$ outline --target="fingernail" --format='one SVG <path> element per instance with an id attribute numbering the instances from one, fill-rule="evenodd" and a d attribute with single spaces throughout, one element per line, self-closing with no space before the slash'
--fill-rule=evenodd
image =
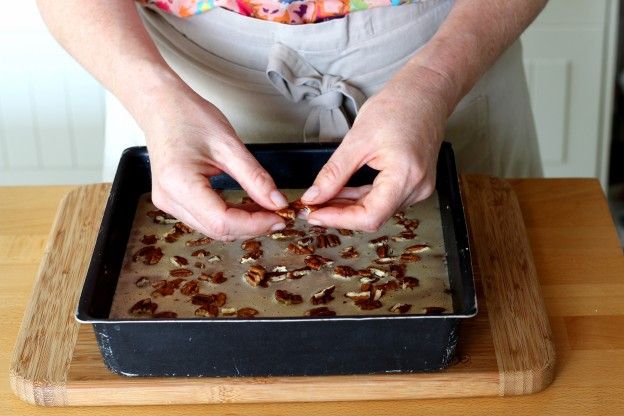
<path id="1" fill-rule="evenodd" d="M 283 194 L 277 190 L 272 190 L 269 196 L 272 202 L 278 207 L 284 207 L 288 205 L 288 201 L 287 200 Z"/>
<path id="2" fill-rule="evenodd" d="M 278 231 L 284 229 L 286 225 L 285 223 L 276 223 L 271 227 L 271 231 Z"/>
<path id="3" fill-rule="evenodd" d="M 309 224 L 319 226 L 323 224 L 319 221 L 314 219 L 309 219 L 308 222 Z"/>
<path id="4" fill-rule="evenodd" d="M 311 202 L 320 194 L 320 189 L 316 186 L 312 186 L 302 195 L 301 199 L 306 201 Z"/>

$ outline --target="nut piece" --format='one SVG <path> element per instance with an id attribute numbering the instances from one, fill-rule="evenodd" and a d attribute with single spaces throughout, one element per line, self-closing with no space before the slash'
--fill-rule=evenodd
<path id="1" fill-rule="evenodd" d="M 372 310 L 381 308 L 383 306 L 381 302 L 379 300 L 367 299 L 365 300 L 359 300 L 355 301 L 355 305 L 357 305 L 360 309 L 365 310 Z"/>
<path id="2" fill-rule="evenodd" d="M 390 308 L 389 311 L 395 313 L 403 314 L 408 313 L 412 306 L 411 304 L 400 303 L 397 303 Z"/>
<path id="3" fill-rule="evenodd" d="M 133 255 L 133 262 L 141 261 L 144 265 L 155 265 L 160 261 L 164 254 L 160 247 L 150 246 L 144 246 Z"/>
<path id="4" fill-rule="evenodd" d="M 218 292 L 213 294 L 198 294 L 194 295 L 191 299 L 191 303 L 195 305 L 207 306 L 210 305 L 215 305 L 218 307 L 224 306 L 227 300 L 227 295 L 222 292 Z"/>
<path id="5" fill-rule="evenodd" d="M 173 277 L 188 277 L 193 275 L 193 271 L 189 269 L 183 268 L 179 268 L 177 269 L 173 269 L 169 271 L 169 275 Z"/>
<path id="6" fill-rule="evenodd" d="M 380 236 L 379 238 L 373 239 L 369 241 L 369 246 L 372 247 L 376 247 L 387 244 L 388 242 L 388 236 Z"/>
<path id="7" fill-rule="evenodd" d="M 360 283 L 365 284 L 371 284 L 376 282 L 380 280 L 379 279 L 378 277 L 363 277 L 361 278 L 360 279 Z"/>
<path id="8" fill-rule="evenodd" d="M 129 313 L 138 316 L 151 315 L 154 313 L 158 306 L 156 303 L 151 302 L 151 298 L 145 298 L 137 302 L 130 308 Z"/>
<path id="9" fill-rule="evenodd" d="M 226 281 L 227 279 L 222 271 L 211 274 L 201 273 L 197 280 L 208 281 L 209 281 L 214 284 L 220 284 Z"/>
<path id="10" fill-rule="evenodd" d="M 334 284 L 313 294 L 310 300 L 312 304 L 316 305 L 328 303 L 335 298 L 332 295 L 336 287 Z"/>
<path id="11" fill-rule="evenodd" d="M 247 240 L 246 240 L 241 243 L 241 247 L 244 251 L 253 252 L 261 249 L 261 242 L 254 239 L 249 239 Z"/>
<path id="12" fill-rule="evenodd" d="M 422 312 L 427 315 L 436 315 L 443 314 L 446 310 L 445 308 L 436 306 L 430 306 L 422 309 Z"/>
<path id="13" fill-rule="evenodd" d="M 141 240 L 141 244 L 142 243 L 146 245 L 152 245 L 156 243 L 158 239 L 155 234 L 150 234 L 152 235 L 144 235 Z"/>
<path id="14" fill-rule="evenodd" d="M 221 308 L 221 310 L 220 311 L 223 316 L 231 316 L 235 315 L 237 310 L 236 309 L 236 308 L 231 307 L 233 308 Z"/>
<path id="15" fill-rule="evenodd" d="M 318 317 L 335 316 L 336 314 L 334 311 L 326 307 L 318 307 L 306 311 L 304 316 L 314 317 Z"/>
<path id="16" fill-rule="evenodd" d="M 276 282 L 285 280 L 286 279 L 288 275 L 288 271 L 286 267 L 284 266 L 275 266 L 272 270 L 271 272 L 267 272 L 265 276 L 265 278 L 272 282 Z"/>
<path id="17" fill-rule="evenodd" d="M 294 201 L 288 205 L 293 209 L 295 210 L 297 216 L 301 216 L 302 215 L 306 216 L 310 214 L 312 212 L 318 209 L 318 207 L 314 205 L 308 205 L 304 203 L 299 199 L 298 199 Z"/>
<path id="18" fill-rule="evenodd" d="M 404 263 L 410 263 L 417 262 L 421 260 L 420 256 L 416 254 L 407 253 L 403 253 L 400 257 L 400 261 Z"/>
<path id="19" fill-rule="evenodd" d="M 241 308 L 237 310 L 236 315 L 241 318 L 252 318 L 259 314 L 259 312 L 255 309 L 248 307 L 244 307 L 246 308 Z"/>
<path id="20" fill-rule="evenodd" d="M 347 236 L 352 236 L 354 234 L 352 230 L 346 229 L 337 229 L 337 230 L 340 235 Z"/>
<path id="21" fill-rule="evenodd" d="M 186 280 L 181 278 L 177 278 L 172 280 L 163 280 L 153 283 L 152 286 L 156 289 L 151 294 L 151 296 L 155 297 L 168 296 L 172 295 L 176 289 L 180 287 L 181 283 Z"/>
<path id="22" fill-rule="evenodd" d="M 198 294 L 199 290 L 199 281 L 197 280 L 190 280 L 183 285 L 180 290 L 181 293 L 186 296 L 192 296 Z"/>
<path id="23" fill-rule="evenodd" d="M 216 305 L 213 304 L 202 306 L 194 311 L 196 316 L 207 317 L 218 317 L 219 313 L 219 309 Z"/>
<path id="24" fill-rule="evenodd" d="M 220 262 L 223 259 L 218 255 L 214 255 L 210 257 L 206 260 L 206 261 L 210 263 Z"/>
<path id="25" fill-rule="evenodd" d="M 392 280 L 387 282 L 380 284 L 374 286 L 374 290 L 381 290 L 382 294 L 386 292 L 394 291 L 399 289 L 399 284 L 396 280 Z"/>
<path id="26" fill-rule="evenodd" d="M 336 278 L 349 278 L 351 277 L 359 274 L 358 271 L 353 268 L 349 266 L 339 265 L 334 268 L 332 276 Z"/>
<path id="27" fill-rule="evenodd" d="M 170 311 L 163 311 L 152 315 L 152 318 L 169 319 L 173 319 L 177 318 L 177 313 Z"/>
<path id="28" fill-rule="evenodd" d="M 275 295 L 275 299 L 280 303 L 287 305 L 299 304 L 303 302 L 303 300 L 301 296 L 297 294 L 292 293 L 285 290 L 276 290 Z"/>
<path id="29" fill-rule="evenodd" d="M 150 282 L 150 280 L 148 277 L 142 276 L 135 281 L 135 285 L 140 288 L 142 288 L 148 286 Z"/>
<path id="30" fill-rule="evenodd" d="M 417 278 L 408 276 L 404 276 L 396 279 L 398 280 L 397 281 L 399 285 L 400 285 L 402 289 L 408 289 L 406 288 L 412 289 L 418 286 L 419 286 L 419 281 Z"/>
<path id="31" fill-rule="evenodd" d="M 330 265 L 334 263 L 330 260 L 330 259 L 322 257 L 322 256 L 314 254 L 310 255 L 308 255 L 304 260 L 305 265 L 314 270 L 318 270 L 322 267 L 326 265 Z"/>
<path id="32" fill-rule="evenodd" d="M 402 231 L 399 235 L 391 237 L 393 241 L 398 242 L 414 239 L 416 235 L 413 231 L 409 230 L 405 230 L 407 231 Z"/>
<path id="33" fill-rule="evenodd" d="M 185 245 L 190 247 L 194 247 L 208 244 L 213 241 L 213 239 L 209 237 L 205 236 L 197 239 L 191 240 L 186 241 Z"/>
<path id="34" fill-rule="evenodd" d="M 256 250 L 254 251 L 250 251 L 243 255 L 240 260 L 240 263 L 243 264 L 257 261 L 263 254 L 263 250 Z"/>
<path id="35" fill-rule="evenodd" d="M 194 263 L 194 267 L 195 267 L 199 269 L 205 269 L 205 267 L 206 267 L 204 263 L 198 261 Z"/>
<path id="36" fill-rule="evenodd" d="M 379 258 L 374 261 L 377 264 L 384 265 L 394 263 L 397 259 L 397 257 L 381 257 L 383 258 Z"/>
<path id="37" fill-rule="evenodd" d="M 285 219 L 295 219 L 297 215 L 297 214 L 296 210 L 290 207 L 287 207 L 274 211 L 274 213 L 281 217 Z"/>
<path id="38" fill-rule="evenodd" d="M 415 254 L 424 252 L 429 250 L 430 246 L 426 244 L 415 244 L 404 249 L 404 253 L 409 254 Z"/>
<path id="39" fill-rule="evenodd" d="M 287 278 L 291 280 L 294 280 L 299 279 L 304 276 L 309 274 L 311 272 L 311 268 L 306 266 L 301 268 L 292 270 L 287 273 Z"/>
<path id="40" fill-rule="evenodd" d="M 310 245 L 306 246 L 302 246 L 298 244 L 296 244 L 290 243 L 287 248 L 288 251 L 294 254 L 299 255 L 306 255 L 314 253 L 315 250 L 313 246 Z"/>
<path id="41" fill-rule="evenodd" d="M 293 229 L 285 229 L 278 231 L 274 232 L 269 235 L 272 239 L 277 240 L 288 240 L 293 239 L 299 237 L 304 237 L 305 235 L 304 231 Z"/>
<path id="42" fill-rule="evenodd" d="M 390 274 L 392 277 L 399 278 L 405 276 L 406 269 L 406 265 L 404 264 L 394 264 L 389 266 L 390 270 Z"/>
<path id="43" fill-rule="evenodd" d="M 207 251 L 203 249 L 200 249 L 193 251 L 191 255 L 192 256 L 200 258 L 203 258 L 209 255 L 210 253 Z"/>
<path id="44" fill-rule="evenodd" d="M 353 246 L 349 246 L 342 250 L 340 254 L 342 258 L 346 259 L 355 258 L 359 257 L 359 253 Z"/>
<path id="45" fill-rule="evenodd" d="M 171 263 L 177 267 L 181 267 L 180 268 L 188 265 L 189 263 L 187 259 L 181 256 L 179 256 L 175 255 L 177 256 L 172 256 L 170 259 Z"/>
<path id="46" fill-rule="evenodd" d="M 333 247 L 337 246 L 341 244 L 339 237 L 333 234 L 321 234 L 317 236 L 317 240 L 316 240 L 318 248 L 322 248 Z"/>
<path id="47" fill-rule="evenodd" d="M 174 228 L 180 231 L 181 233 L 186 234 L 192 233 L 194 231 L 192 228 L 185 224 L 181 222 L 177 222 L 174 224 Z"/>
<path id="48" fill-rule="evenodd" d="M 261 286 L 266 287 L 266 274 L 267 272 L 265 268 L 259 265 L 253 265 L 243 276 L 248 283 L 252 286 L 256 287 L 257 286 Z"/>
<path id="49" fill-rule="evenodd" d="M 149 211 L 146 215 L 152 219 L 154 223 L 163 224 L 174 224 L 179 221 L 174 217 L 170 215 L 159 209 L 151 211 Z"/>
<path id="50" fill-rule="evenodd" d="M 315 235 L 324 234 L 327 230 L 327 228 L 323 226 L 315 225 L 311 227 L 310 226 L 309 232 Z"/>
<path id="51" fill-rule="evenodd" d="M 371 292 L 367 291 L 363 291 L 361 292 L 347 292 L 344 296 L 356 301 L 360 300 L 365 300 L 370 299 Z"/>

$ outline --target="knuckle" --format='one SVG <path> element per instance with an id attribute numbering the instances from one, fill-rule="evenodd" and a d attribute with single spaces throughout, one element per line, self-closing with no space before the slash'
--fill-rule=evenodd
<path id="1" fill-rule="evenodd" d="M 207 220 L 205 226 L 208 233 L 211 238 L 221 239 L 225 237 L 229 236 L 229 230 L 226 222 L 223 217 L 218 216 L 214 216 Z"/>
<path id="2" fill-rule="evenodd" d="M 322 168 L 319 174 L 319 178 L 331 182 L 333 182 L 339 179 L 341 175 L 341 168 L 337 165 L 335 161 L 329 160 Z"/>
<path id="3" fill-rule="evenodd" d="M 375 232 L 379 230 L 383 224 L 384 222 L 382 219 L 378 218 L 366 218 L 361 225 L 361 227 L 362 231 L 369 232 Z"/>
<path id="4" fill-rule="evenodd" d="M 253 184 L 259 187 L 265 187 L 271 184 L 272 179 L 270 175 L 260 166 L 256 166 L 251 170 L 250 174 L 250 178 Z"/>

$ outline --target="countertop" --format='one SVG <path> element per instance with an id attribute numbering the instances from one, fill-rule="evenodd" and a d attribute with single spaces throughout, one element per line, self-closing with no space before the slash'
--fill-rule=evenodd
<path id="1" fill-rule="evenodd" d="M 520 413 L 528 415 L 624 415 L 624 256 L 603 194 L 598 181 L 591 179 L 525 179 L 510 181 L 519 198 L 553 332 L 557 355 L 555 381 L 544 391 L 534 395 L 518 397 L 366 402 L 218 405 L 69 408 L 40 408 L 21 402 L 11 391 L 8 379 L 9 365 L 16 337 L 57 207 L 63 195 L 73 188 L 68 186 L 0 187 L 0 334 L 0 373 L 5 375 L 0 382 L 0 414 L 20 415 L 24 414 L 93 415 L 186 415 L 190 414 L 267 415 L 283 414 L 304 415 L 412 415 L 419 414 L 464 416 Z"/>

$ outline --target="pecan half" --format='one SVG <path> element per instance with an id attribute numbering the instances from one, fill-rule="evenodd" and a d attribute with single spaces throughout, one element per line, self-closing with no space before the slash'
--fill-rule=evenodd
<path id="1" fill-rule="evenodd" d="M 237 309 L 232 307 L 230 308 L 221 308 L 221 310 L 220 311 L 223 316 L 232 316 L 236 314 Z"/>
<path id="2" fill-rule="evenodd" d="M 267 272 L 265 268 L 259 265 L 253 265 L 244 275 L 245 280 L 252 286 L 256 287 L 257 286 L 266 286 L 266 274 Z"/>
<path id="3" fill-rule="evenodd" d="M 373 239 L 369 241 L 369 246 L 373 247 L 377 247 L 388 243 L 388 236 L 384 236 L 386 235 Z"/>
<path id="4" fill-rule="evenodd" d="M 337 229 L 337 230 L 340 235 L 347 236 L 352 236 L 354 234 L 352 230 L 346 229 Z"/>
<path id="5" fill-rule="evenodd" d="M 177 241 L 184 233 L 175 227 L 174 226 L 171 230 L 164 234 L 164 238 L 165 242 L 169 243 L 173 243 Z"/>
<path id="6" fill-rule="evenodd" d="M 363 277 L 361 278 L 360 279 L 360 283 L 365 284 L 371 284 L 376 282 L 380 280 L 379 279 L 378 277 Z"/>
<path id="7" fill-rule="evenodd" d="M 327 228 L 323 226 L 315 225 L 309 228 L 310 233 L 311 233 L 316 235 L 325 233 L 327 230 Z"/>
<path id="8" fill-rule="evenodd" d="M 314 254 L 305 257 L 304 261 L 305 265 L 314 270 L 318 270 L 322 267 L 326 265 L 330 265 L 333 263 L 330 259 L 322 257 L 322 256 Z"/>
<path id="9" fill-rule="evenodd" d="M 347 247 L 341 251 L 340 256 L 345 259 L 355 258 L 359 257 L 359 253 L 353 246 L 349 246 Z"/>
<path id="10" fill-rule="evenodd" d="M 177 256 L 172 256 L 170 259 L 171 263 L 177 267 L 181 268 L 188 265 L 189 263 L 187 259 L 181 256 L 179 256 L 175 255 Z"/>
<path id="11" fill-rule="evenodd" d="M 209 281 L 214 284 L 219 284 L 224 283 L 227 279 L 222 271 L 221 271 L 210 274 L 202 273 L 198 278 L 198 280 L 207 281 Z"/>
<path id="12" fill-rule="evenodd" d="M 318 234 L 316 241 L 318 249 L 319 248 L 335 247 L 341 244 L 340 238 L 334 234 L 320 234 L 319 236 Z"/>
<path id="13" fill-rule="evenodd" d="M 299 279 L 304 276 L 309 274 L 311 272 L 311 268 L 307 266 L 301 268 L 292 270 L 287 272 L 287 278 L 291 280 L 294 280 Z"/>
<path id="14" fill-rule="evenodd" d="M 139 277 L 135 282 L 135 285 L 140 288 L 142 288 L 147 286 L 150 284 L 150 280 L 148 277 L 142 276 L 143 277 Z"/>
<path id="15" fill-rule="evenodd" d="M 194 263 L 194 267 L 198 268 L 199 269 L 205 269 L 206 265 L 203 263 L 198 261 Z"/>
<path id="16" fill-rule="evenodd" d="M 337 286 L 332 285 L 317 292 L 313 294 L 310 300 L 313 305 L 326 304 L 333 300 L 334 298 L 332 295 Z"/>
<path id="17" fill-rule="evenodd" d="M 207 317 L 218 317 L 219 313 L 219 307 L 213 304 L 209 304 L 209 305 L 202 306 L 195 310 L 195 314 L 196 316 Z"/>
<path id="18" fill-rule="evenodd" d="M 240 260 L 240 263 L 243 264 L 257 261 L 263 254 L 263 250 L 256 250 L 254 251 L 250 251 L 243 255 Z"/>
<path id="19" fill-rule="evenodd" d="M 203 305 L 201 306 L 215 305 L 218 307 L 224 306 L 227 300 L 227 295 L 222 292 L 218 292 L 213 294 L 201 294 L 201 293 L 194 295 L 191 299 L 191 303 L 195 305 Z"/>
<path id="20" fill-rule="evenodd" d="M 415 287 L 419 286 L 419 281 L 417 278 L 408 276 L 404 276 L 396 279 L 398 280 L 397 281 L 399 285 L 400 285 L 402 289 L 412 289 Z"/>
<path id="21" fill-rule="evenodd" d="M 290 243 L 287 248 L 288 251 L 296 255 L 308 255 L 314 253 L 315 250 L 313 246 L 302 246 L 298 244 L 296 244 Z"/>
<path id="22" fill-rule="evenodd" d="M 389 272 L 390 275 L 396 278 L 402 277 L 405 276 L 406 269 L 406 265 L 404 264 L 393 264 L 389 266 L 390 271 Z"/>
<path id="23" fill-rule="evenodd" d="M 176 289 L 180 287 L 181 283 L 186 280 L 181 278 L 177 278 L 172 280 L 163 280 L 153 283 L 152 285 L 155 289 L 151 294 L 151 296 L 155 297 L 168 296 L 172 295 Z"/>
<path id="24" fill-rule="evenodd" d="M 392 237 L 392 241 L 399 242 L 413 239 L 417 236 L 416 235 L 413 231 L 407 230 L 406 230 L 397 235 Z"/>
<path id="25" fill-rule="evenodd" d="M 399 223 L 407 230 L 412 231 L 417 228 L 418 228 L 419 224 L 419 222 L 418 220 L 414 220 L 405 218 Z"/>
<path id="26" fill-rule="evenodd" d="M 180 291 L 183 295 L 188 296 L 192 296 L 198 294 L 199 290 L 199 281 L 197 280 L 191 280 L 187 282 L 180 288 Z"/>
<path id="27" fill-rule="evenodd" d="M 297 294 L 292 293 L 285 290 L 275 290 L 275 299 L 280 303 L 288 305 L 299 304 L 303 302 L 302 296 Z"/>
<path id="28" fill-rule="evenodd" d="M 274 211 L 274 213 L 281 217 L 285 219 L 295 219 L 297 215 L 297 214 L 296 210 L 290 207 L 287 207 Z"/>
<path id="29" fill-rule="evenodd" d="M 318 307 L 306 311 L 304 316 L 314 317 L 318 317 L 335 316 L 336 312 L 326 307 Z"/>
<path id="30" fill-rule="evenodd" d="M 150 234 L 152 235 L 144 235 L 141 240 L 141 244 L 142 243 L 146 245 L 152 245 L 156 243 L 158 239 L 155 234 Z"/>
<path id="31" fill-rule="evenodd" d="M 422 312 L 427 315 L 436 315 L 443 314 L 446 310 L 445 308 L 436 306 L 430 306 L 422 309 Z"/>
<path id="32" fill-rule="evenodd" d="M 303 231 L 295 229 L 282 229 L 284 230 L 276 231 L 274 232 L 269 235 L 272 239 L 277 240 L 287 240 L 305 236 L 305 234 Z"/>
<path id="33" fill-rule="evenodd" d="M 133 262 L 141 261 L 144 265 L 155 265 L 160 261 L 164 254 L 160 247 L 150 246 L 145 246 L 138 250 L 133 256 Z"/>
<path id="34" fill-rule="evenodd" d="M 402 314 L 408 313 L 412 306 L 411 304 L 399 303 L 398 303 L 389 308 L 390 312 Z"/>
<path id="35" fill-rule="evenodd" d="M 360 292 L 347 292 L 344 297 L 347 297 L 353 300 L 357 301 L 370 299 L 371 292 L 367 291 L 362 291 Z"/>
<path id="36" fill-rule="evenodd" d="M 253 239 L 248 239 L 250 240 L 246 240 L 241 243 L 241 247 L 244 251 L 248 251 L 253 252 L 261 249 L 261 242 L 257 240 Z"/>
<path id="37" fill-rule="evenodd" d="M 173 319 L 178 317 L 177 313 L 170 311 L 163 311 L 152 315 L 153 318 L 168 319 Z"/>
<path id="38" fill-rule="evenodd" d="M 169 271 L 169 275 L 173 277 L 188 277 L 193 275 L 193 271 L 189 269 L 183 268 L 179 268 L 177 269 L 173 269 Z"/>
<path id="39" fill-rule="evenodd" d="M 395 257 L 384 257 L 376 259 L 375 260 L 374 262 L 377 264 L 383 265 L 390 264 L 394 263 L 399 258 Z"/>
<path id="40" fill-rule="evenodd" d="M 157 210 L 148 211 L 146 215 L 152 219 L 154 223 L 163 224 L 174 224 L 179 221 L 174 217 L 168 214 L 161 210 L 157 209 Z"/>
<path id="41" fill-rule="evenodd" d="M 372 310 L 381 308 L 383 306 L 381 302 L 378 300 L 368 299 L 364 299 L 366 300 L 359 300 L 355 301 L 355 303 L 360 309 L 365 310 Z"/>
<path id="42" fill-rule="evenodd" d="M 287 268 L 284 266 L 275 266 L 272 270 L 271 272 L 266 273 L 265 278 L 271 281 L 272 282 L 276 282 L 284 280 L 287 278 L 288 272 Z"/>
<path id="43" fill-rule="evenodd" d="M 380 290 L 383 292 L 387 292 L 391 291 L 398 290 L 400 286 L 398 281 L 394 280 L 390 280 L 390 281 L 376 285 L 374 286 L 374 290 Z"/>
<path id="44" fill-rule="evenodd" d="M 214 255 L 210 257 L 206 260 L 206 261 L 210 263 L 220 262 L 223 259 L 218 255 Z"/>
<path id="45" fill-rule="evenodd" d="M 419 255 L 410 253 L 402 253 L 400 257 L 400 261 L 404 263 L 410 263 L 417 262 L 421 260 L 421 258 Z"/>
<path id="46" fill-rule="evenodd" d="M 138 316 L 151 315 L 154 313 L 158 306 L 157 304 L 152 302 L 150 298 L 145 298 L 137 302 L 130 308 L 129 313 Z"/>
<path id="47" fill-rule="evenodd" d="M 185 242 L 185 245 L 189 247 L 194 247 L 208 244 L 212 242 L 214 240 L 211 238 L 206 236 L 197 239 L 189 240 Z"/>
<path id="48" fill-rule="evenodd" d="M 252 318 L 259 314 L 259 313 L 256 309 L 249 307 L 245 307 L 237 310 L 236 315 L 241 318 Z"/>
<path id="49" fill-rule="evenodd" d="M 210 253 L 207 251 L 203 249 L 199 249 L 192 252 L 191 256 L 201 258 L 208 256 Z"/>
<path id="50" fill-rule="evenodd" d="M 178 230 L 182 233 L 185 234 L 189 234 L 193 232 L 194 231 L 192 228 L 185 224 L 181 222 L 177 222 L 174 224 L 174 228 Z"/>
<path id="51" fill-rule="evenodd" d="M 338 278 L 349 278 L 351 277 L 359 274 L 358 271 L 353 268 L 349 266 L 341 265 L 339 265 L 334 268 L 332 276 Z"/>
<path id="52" fill-rule="evenodd" d="M 416 254 L 424 252 L 429 250 L 430 246 L 426 244 L 415 244 L 404 249 L 404 253 L 411 254 Z"/>

